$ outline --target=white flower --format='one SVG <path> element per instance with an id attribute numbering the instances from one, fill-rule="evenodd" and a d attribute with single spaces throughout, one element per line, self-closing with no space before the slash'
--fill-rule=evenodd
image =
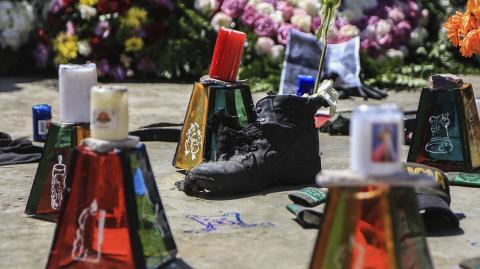
<path id="1" fill-rule="evenodd" d="M 311 0 L 300 0 L 298 3 L 298 7 L 304 10 L 311 16 L 317 16 L 319 12 L 320 8 L 319 1 Z"/>
<path id="2" fill-rule="evenodd" d="M 8 1 L 0 1 L 0 44 L 2 48 L 9 47 L 16 51 L 27 39 L 32 29 L 34 20 L 35 18 L 33 10 L 33 6 L 26 1 L 19 1 L 12 3 Z"/>
<path id="3" fill-rule="evenodd" d="M 379 20 L 376 26 L 375 31 L 377 38 L 380 38 L 384 36 L 389 33 L 392 29 L 392 25 L 389 21 L 382 19 L 380 20 Z"/>
<path id="4" fill-rule="evenodd" d="M 258 4 L 257 3 L 256 8 L 257 12 L 262 15 L 267 16 L 275 12 L 275 7 L 270 3 L 264 2 L 262 2 Z"/>
<path id="5" fill-rule="evenodd" d="M 88 56 L 91 53 L 92 49 L 90 45 L 88 40 L 84 39 L 77 42 L 78 50 L 79 54 L 84 56 Z"/>
<path id="6" fill-rule="evenodd" d="M 270 55 L 272 47 L 276 44 L 275 43 L 270 37 L 259 37 L 256 42 L 254 46 L 256 54 L 261 56 L 262 55 Z"/>
<path id="7" fill-rule="evenodd" d="M 88 5 L 80 4 L 79 7 L 79 9 L 81 16 L 82 19 L 87 20 L 91 19 L 91 18 L 96 16 L 97 12 L 97 10 L 93 7 Z"/>
<path id="8" fill-rule="evenodd" d="M 279 61 L 283 59 L 285 49 L 284 46 L 280 45 L 275 45 L 271 47 L 269 55 L 270 58 L 276 61 Z"/>
<path id="9" fill-rule="evenodd" d="M 311 32 L 311 24 L 312 20 L 311 16 L 307 15 L 293 15 L 291 19 L 291 23 L 299 27 L 300 30 L 307 33 Z"/>
<path id="10" fill-rule="evenodd" d="M 420 25 L 425 27 L 428 23 L 429 19 L 429 11 L 428 9 L 424 9 L 421 11 L 421 15 L 419 21 L 418 20 L 419 25 Z"/>
<path id="11" fill-rule="evenodd" d="M 211 25 L 214 29 L 214 30 L 218 32 L 219 31 L 221 27 L 229 28 L 233 28 L 234 26 L 232 20 L 232 18 L 228 15 L 222 12 L 219 12 L 215 14 L 211 21 Z"/>
<path id="12" fill-rule="evenodd" d="M 420 26 L 416 28 L 411 32 L 410 37 L 409 45 L 413 46 L 414 47 L 419 47 L 423 45 L 425 40 L 428 36 L 428 32 L 424 27 L 420 27 Z"/>
<path id="13" fill-rule="evenodd" d="M 339 35 L 345 37 L 353 37 L 358 36 L 360 32 L 358 28 L 355 25 L 347 24 L 341 27 L 338 32 Z"/>
<path id="14" fill-rule="evenodd" d="M 393 59 L 398 59 L 403 60 L 404 56 L 405 56 L 403 51 L 395 49 L 390 49 L 386 51 L 386 56 Z"/>
<path id="15" fill-rule="evenodd" d="M 356 22 L 362 19 L 364 15 L 361 9 L 359 8 L 350 8 L 352 9 L 347 9 L 341 12 L 341 16 L 346 20 L 350 22 Z"/>
<path id="16" fill-rule="evenodd" d="M 216 0 L 196 0 L 194 4 L 195 9 L 201 13 L 205 15 L 209 15 L 212 11 L 218 8 L 218 4 Z"/>
<path id="17" fill-rule="evenodd" d="M 280 11 L 275 11 L 274 13 L 270 14 L 270 16 L 274 21 L 280 25 L 282 25 L 284 22 L 283 13 Z"/>

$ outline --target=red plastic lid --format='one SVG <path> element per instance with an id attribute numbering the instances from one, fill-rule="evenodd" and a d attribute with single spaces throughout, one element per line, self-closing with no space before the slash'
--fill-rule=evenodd
<path id="1" fill-rule="evenodd" d="M 242 32 L 224 28 L 221 28 L 217 36 L 214 52 L 212 59 L 209 76 L 212 78 L 229 82 L 235 82 L 236 80 L 239 67 L 242 57 L 246 38 L 246 34 Z"/>

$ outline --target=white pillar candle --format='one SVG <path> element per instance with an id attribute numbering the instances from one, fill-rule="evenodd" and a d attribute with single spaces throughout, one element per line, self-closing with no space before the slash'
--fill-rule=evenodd
<path id="1" fill-rule="evenodd" d="M 91 134 L 92 138 L 104 140 L 123 140 L 128 138 L 128 126 L 129 122 L 128 107 L 128 93 L 127 88 L 119 86 L 94 86 L 91 91 Z"/>
<path id="2" fill-rule="evenodd" d="M 59 70 L 59 82 L 60 104 L 60 121 L 67 123 L 90 123 L 90 93 L 91 87 L 97 84 L 97 78 L 96 65 L 92 64 L 78 65 L 69 64 L 65 65 L 60 65 Z"/>
<path id="3" fill-rule="evenodd" d="M 403 142 L 403 114 L 395 104 L 387 104 L 379 106 L 369 106 L 363 105 L 354 109 L 351 119 L 350 126 L 350 139 L 351 169 L 355 172 L 365 175 L 386 175 L 402 171 L 402 166 L 400 161 Z"/>

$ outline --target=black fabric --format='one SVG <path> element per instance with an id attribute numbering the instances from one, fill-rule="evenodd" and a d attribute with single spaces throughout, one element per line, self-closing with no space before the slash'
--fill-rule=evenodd
<path id="1" fill-rule="evenodd" d="M 435 182 L 435 187 L 418 187 L 415 189 L 417 196 L 417 200 L 419 209 L 423 214 L 425 224 L 427 231 L 431 231 L 439 229 L 455 229 L 459 227 L 459 220 L 456 214 L 451 210 L 449 206 L 451 202 L 450 192 L 448 178 L 444 172 L 439 169 L 428 166 L 415 163 L 405 163 L 405 170 L 411 174 L 425 174 L 430 175 Z"/>
<path id="2" fill-rule="evenodd" d="M 43 148 L 38 146 L 33 145 L 31 141 L 24 137 L 15 139 L 12 139 L 10 135 L 0 132 L 0 165 L 8 165 L 17 164 L 39 162 Z"/>

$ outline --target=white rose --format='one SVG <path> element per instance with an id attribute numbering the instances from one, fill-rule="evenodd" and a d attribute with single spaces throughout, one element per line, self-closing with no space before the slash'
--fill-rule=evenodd
<path id="1" fill-rule="evenodd" d="M 211 25 L 215 31 L 219 31 L 221 27 L 229 28 L 233 28 L 234 26 L 232 20 L 232 18 L 228 15 L 222 12 L 219 12 L 215 14 L 211 21 Z"/>
<path id="2" fill-rule="evenodd" d="M 375 34 L 376 29 L 375 25 L 368 25 L 363 31 L 361 34 L 362 39 L 374 39 L 376 36 L 376 32 Z"/>
<path id="3" fill-rule="evenodd" d="M 389 21 L 381 19 L 381 20 L 378 21 L 375 31 L 377 38 L 380 38 L 384 36 L 389 33 L 392 29 L 392 25 Z"/>
<path id="4" fill-rule="evenodd" d="M 402 60 L 403 59 L 405 55 L 404 55 L 403 51 L 395 49 L 390 49 L 386 51 L 386 56 L 393 59 L 398 59 Z"/>
<path id="5" fill-rule="evenodd" d="M 356 22 L 362 19 L 364 15 L 361 9 L 359 8 L 350 8 L 341 12 L 341 16 L 346 20 L 350 22 Z"/>
<path id="6" fill-rule="evenodd" d="M 270 16 L 277 24 L 282 25 L 284 22 L 283 13 L 280 11 L 275 11 L 274 13 L 270 14 Z"/>
<path id="7" fill-rule="evenodd" d="M 343 26 L 339 29 L 338 35 L 339 34 L 340 36 L 349 37 L 353 37 L 358 36 L 360 32 L 358 28 L 355 25 L 347 24 Z"/>
<path id="8" fill-rule="evenodd" d="M 275 45 L 271 47 L 269 57 L 274 60 L 277 61 L 281 61 L 284 55 L 285 47 L 281 45 Z"/>
<path id="9" fill-rule="evenodd" d="M 314 16 L 318 15 L 320 6 L 319 5 L 319 1 L 311 0 L 300 0 L 298 3 L 298 7 L 306 11 L 310 16 Z"/>
<path id="10" fill-rule="evenodd" d="M 299 27 L 300 30 L 307 33 L 311 32 L 311 24 L 312 20 L 311 16 L 307 15 L 293 15 L 291 19 L 291 23 Z"/>
<path id="11" fill-rule="evenodd" d="M 258 4 L 257 3 L 256 8 L 257 12 L 262 15 L 267 16 L 275 12 L 275 7 L 270 3 L 264 2 L 262 2 Z"/>
<path id="12" fill-rule="evenodd" d="M 420 26 L 416 28 L 411 32 L 410 37 L 409 45 L 413 46 L 414 47 L 419 47 L 423 45 L 425 40 L 428 36 L 428 32 L 424 27 L 420 27 Z"/>
<path id="13" fill-rule="evenodd" d="M 275 43 L 272 38 L 266 37 L 259 37 L 256 42 L 254 46 L 256 54 L 261 56 L 262 55 L 270 55 L 271 50 Z"/>
<path id="14" fill-rule="evenodd" d="M 97 11 L 94 7 L 87 5 L 81 4 L 79 5 L 79 9 L 81 16 L 81 18 L 85 20 L 88 20 L 96 16 L 97 12 Z"/>
<path id="15" fill-rule="evenodd" d="M 88 56 L 91 53 L 92 49 L 90 45 L 88 40 L 84 39 L 77 42 L 78 50 L 79 54 L 84 56 Z"/>
<path id="16" fill-rule="evenodd" d="M 195 9 L 201 13 L 205 15 L 209 15 L 212 11 L 218 8 L 218 4 L 216 0 L 196 0 L 194 4 Z"/>

